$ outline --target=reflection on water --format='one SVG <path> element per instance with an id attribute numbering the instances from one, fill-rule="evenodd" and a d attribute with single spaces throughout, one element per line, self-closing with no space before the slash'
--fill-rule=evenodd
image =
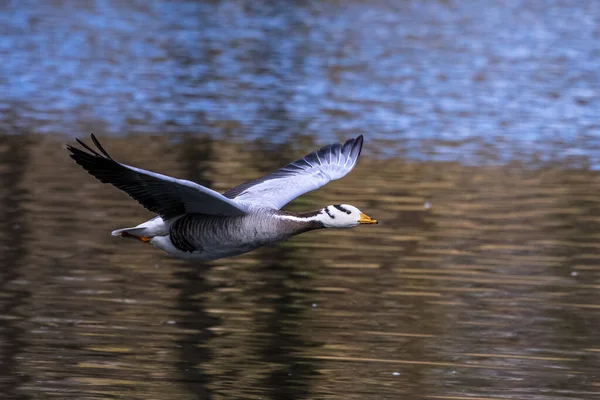
<path id="1" fill-rule="evenodd" d="M 420 398 L 443 399 L 485 398 L 588 399 L 598 396 L 599 274 L 600 175 L 593 171 L 556 166 L 542 169 L 523 168 L 515 164 L 499 167 L 470 167 L 447 163 L 362 158 L 358 168 L 345 178 L 290 204 L 292 209 L 307 209 L 342 201 L 357 205 L 382 221 L 376 228 L 311 232 L 239 257 L 207 263 L 188 263 L 171 258 L 151 246 L 111 237 L 110 230 L 142 221 L 148 214 L 122 193 L 91 178 L 67 157 L 63 138 L 52 135 L 0 136 L 1 213 L 0 336 L 2 369 L 1 388 L 11 398 L 32 398 L 51 393 L 61 398 L 208 399 L 215 398 L 311 399 Z M 301 137 L 275 152 L 251 151 L 234 142 L 188 136 L 174 143 L 168 135 L 112 138 L 105 144 L 117 159 L 195 180 L 222 190 L 261 174 L 311 149 Z"/>
<path id="2" fill-rule="evenodd" d="M 598 139 L 600 42 L 598 36 L 599 3 L 513 0 L 493 3 L 470 1 L 273 2 L 213 1 L 117 1 L 71 2 L 26 0 L 0 3 L 0 374 L 0 394 L 7 399 L 247 399 L 590 399 L 599 397 L 600 181 L 600 143 Z M 113 157 L 141 167 L 197 181 L 222 192 L 250 178 L 261 176 L 320 145 L 366 133 L 364 158 L 350 175 L 291 203 L 289 209 L 310 210 L 328 204 L 351 203 L 382 222 L 369 229 L 313 232 L 234 258 L 205 263 L 188 263 L 173 259 L 150 246 L 109 236 L 112 229 L 139 223 L 150 216 L 125 195 L 94 180 L 69 159 L 63 143 L 93 131 L 100 136 Z"/>

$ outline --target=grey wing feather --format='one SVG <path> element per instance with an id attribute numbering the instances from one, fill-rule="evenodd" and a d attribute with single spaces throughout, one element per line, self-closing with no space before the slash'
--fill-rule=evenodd
<path id="1" fill-rule="evenodd" d="M 337 143 L 325 146 L 288 165 L 269 175 L 240 185 L 227 191 L 223 194 L 240 204 L 279 209 L 295 198 L 305 193 L 320 188 L 332 180 L 340 179 L 351 171 L 357 163 L 363 144 L 363 136 L 361 135 L 356 138 L 348 140 L 343 144 Z"/>
<path id="2" fill-rule="evenodd" d="M 229 199 L 217 192 L 190 181 L 178 179 L 122 164 L 113 160 L 92 133 L 92 140 L 100 153 L 78 139 L 77 140 L 87 151 L 68 145 L 67 149 L 71 152 L 71 157 L 89 173 L 104 183 L 109 183 L 126 193 L 150 211 L 159 215 L 166 220 L 187 213 L 199 213 L 224 216 L 234 216 L 245 215 L 247 208 Z"/>

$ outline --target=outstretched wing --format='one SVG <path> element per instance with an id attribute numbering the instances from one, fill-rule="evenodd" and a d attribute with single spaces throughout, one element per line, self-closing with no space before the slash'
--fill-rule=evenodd
<path id="1" fill-rule="evenodd" d="M 126 193 L 148 210 L 159 215 L 166 220 L 187 213 L 199 213 L 224 216 L 238 216 L 246 213 L 247 208 L 229 199 L 217 192 L 190 181 L 177 179 L 119 163 L 112 159 L 92 133 L 91 138 L 100 153 L 78 139 L 77 140 L 87 151 L 68 145 L 67 149 L 71 152 L 71 157 L 89 173 L 104 183 L 109 183 Z"/>
<path id="2" fill-rule="evenodd" d="M 279 209 L 295 198 L 305 193 L 318 189 L 332 180 L 340 179 L 351 171 L 356 164 L 362 148 L 363 136 L 361 135 L 356 138 L 348 140 L 343 144 L 337 143 L 325 146 L 267 176 L 240 185 L 227 191 L 223 194 L 238 203 L 250 206 L 258 206 Z"/>

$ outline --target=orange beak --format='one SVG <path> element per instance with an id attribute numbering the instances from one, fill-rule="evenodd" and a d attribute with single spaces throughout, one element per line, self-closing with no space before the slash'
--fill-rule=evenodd
<path id="1" fill-rule="evenodd" d="M 365 214 L 361 213 L 360 214 L 360 218 L 358 222 L 360 224 L 376 224 L 379 222 L 376 220 L 371 218 Z"/>

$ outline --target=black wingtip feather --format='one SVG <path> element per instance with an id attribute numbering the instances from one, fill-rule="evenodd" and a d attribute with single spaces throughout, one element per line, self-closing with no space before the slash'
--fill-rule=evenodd
<path id="1" fill-rule="evenodd" d="M 362 134 L 356 138 L 352 147 L 351 155 L 352 155 L 356 161 L 359 157 L 361 153 L 364 139 Z"/>
<path id="2" fill-rule="evenodd" d="M 80 139 L 76 138 L 76 141 L 82 146 L 96 156 L 101 157 L 102 157 L 99 153 L 82 141 Z"/>
<path id="3" fill-rule="evenodd" d="M 355 145 L 357 145 L 361 147 L 361 149 L 363 144 L 364 138 L 363 134 L 362 134 L 355 138 Z"/>
<path id="4" fill-rule="evenodd" d="M 106 151 L 102 146 L 96 137 L 92 132 L 91 134 L 91 138 L 93 142 L 103 155 L 107 157 L 108 159 L 113 160 L 111 156 Z"/>

